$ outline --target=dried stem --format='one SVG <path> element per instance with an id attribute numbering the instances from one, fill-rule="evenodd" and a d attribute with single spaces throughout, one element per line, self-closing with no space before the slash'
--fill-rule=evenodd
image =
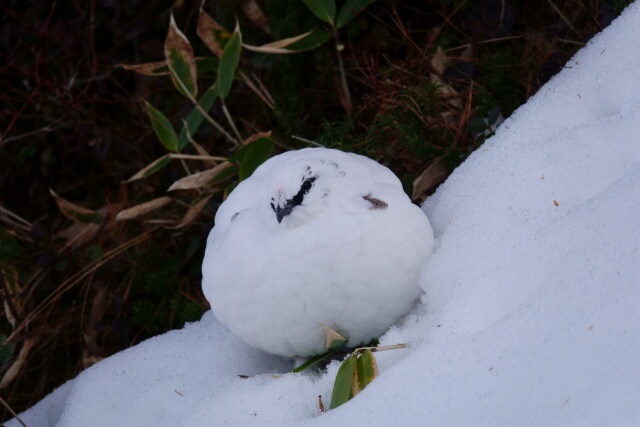
<path id="1" fill-rule="evenodd" d="M 174 75 L 176 77 L 175 81 L 180 85 L 180 87 L 189 100 L 193 103 L 194 107 L 202 114 L 207 121 L 211 124 L 224 136 L 231 142 L 235 145 L 240 145 L 242 140 L 238 141 L 225 131 L 223 127 L 212 118 L 202 107 L 188 90 L 175 71 L 169 62 L 167 62 L 167 66 Z"/>
<path id="2" fill-rule="evenodd" d="M 228 110 L 223 100 L 222 102 L 222 108 L 225 115 L 227 119 L 235 134 L 237 139 L 240 143 L 238 146 L 241 146 L 243 140 Z"/>
<path id="3" fill-rule="evenodd" d="M 86 277 L 93 273 L 98 268 L 124 251 L 140 243 L 150 237 L 156 229 L 153 229 L 134 238 L 114 249 L 106 253 L 99 259 L 89 265 L 66 280 L 52 293 L 39 304 L 35 309 L 31 310 L 29 314 L 11 334 L 5 341 L 10 341 L 20 332 L 50 304 L 63 293 L 70 289 Z"/>
<path id="4" fill-rule="evenodd" d="M 23 427 L 28 427 L 28 425 L 23 421 L 20 418 L 13 410 L 4 399 L 0 396 L 0 402 L 11 414 Z"/>
<path id="5" fill-rule="evenodd" d="M 360 353 L 366 351 L 364 350 L 369 350 L 373 352 L 385 351 L 390 350 L 405 348 L 408 348 L 407 344 L 394 344 L 396 345 L 392 345 L 373 347 L 361 347 L 356 349 L 355 352 L 356 352 Z"/>
<path id="6" fill-rule="evenodd" d="M 269 99 L 269 94 L 265 90 L 264 94 L 263 91 L 257 87 L 255 85 L 249 78 L 248 76 L 241 71 L 238 72 L 238 73 L 245 83 L 271 110 L 275 110 L 274 104 L 272 99 Z"/>
<path id="7" fill-rule="evenodd" d="M 314 141 L 301 137 L 295 135 L 291 135 L 292 138 L 315 146 L 324 148 L 324 146 Z"/>
<path id="8" fill-rule="evenodd" d="M 227 157 L 215 156 L 198 155 L 192 154 L 176 154 L 172 153 L 167 155 L 170 158 L 175 159 L 198 160 L 206 160 L 223 161 L 227 160 Z"/>
<path id="9" fill-rule="evenodd" d="M 346 72 L 344 67 L 344 63 L 342 57 L 342 51 L 344 47 L 340 42 L 336 33 L 335 37 L 336 49 L 338 56 L 338 64 L 340 75 L 340 84 L 343 95 L 341 98 L 344 102 L 344 107 L 348 114 L 351 114 L 353 107 L 347 80 L 346 77 Z"/>

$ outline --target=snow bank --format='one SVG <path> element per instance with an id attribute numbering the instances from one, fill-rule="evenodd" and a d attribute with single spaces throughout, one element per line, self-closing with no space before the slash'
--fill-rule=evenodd
<path id="1" fill-rule="evenodd" d="M 424 301 L 412 314 L 383 337 L 383 343 L 410 342 L 413 348 L 378 354 L 382 375 L 352 402 L 320 416 L 317 409 L 317 394 L 328 400 L 337 364 L 331 365 L 327 374 L 289 374 L 277 379 L 261 374 L 286 372 L 291 363 L 253 350 L 228 333 L 208 312 L 201 321 L 147 341 L 98 363 L 20 416 L 31 426 L 94 426 L 293 425 L 307 424 L 356 425 L 515 425 L 638 425 L 640 418 L 640 160 L 640 50 L 640 3 L 635 4 L 569 62 L 564 70 L 500 127 L 496 135 L 459 167 L 424 206 L 437 235 L 436 251 L 423 270 Z M 257 375 L 243 380 L 237 374 Z"/>

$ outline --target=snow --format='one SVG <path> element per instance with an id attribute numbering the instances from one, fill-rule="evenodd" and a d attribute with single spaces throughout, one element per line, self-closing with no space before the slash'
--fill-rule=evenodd
<path id="1" fill-rule="evenodd" d="M 316 396 L 322 395 L 326 405 L 338 365 L 334 362 L 324 374 L 287 374 L 277 379 L 265 374 L 285 373 L 292 362 L 255 351 L 233 336 L 208 311 L 201 321 L 151 339 L 96 364 L 20 416 L 30 426 L 94 426 L 293 425 L 409 425 L 456 426 L 533 425 L 628 426 L 640 424 L 640 119 L 639 43 L 640 2 L 635 4 L 584 48 L 556 76 L 498 129 L 497 134 L 466 160 L 424 205 L 436 235 L 436 249 L 422 271 L 423 303 L 383 337 L 382 344 L 409 342 L 411 349 L 378 353 L 381 375 L 357 397 L 338 409 L 319 415 Z M 248 379 L 239 379 L 238 374 L 256 375 Z"/>

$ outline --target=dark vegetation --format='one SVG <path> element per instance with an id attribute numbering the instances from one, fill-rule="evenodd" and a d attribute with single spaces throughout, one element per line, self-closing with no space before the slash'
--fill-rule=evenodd
<path id="1" fill-rule="evenodd" d="M 167 76 L 150 77 L 122 69 L 116 65 L 162 61 L 171 3 L 166 1 L 79 0 L 40 2 L 5 0 L 0 4 L 0 97 L 0 290 L 3 302 L 0 319 L 0 394 L 8 406 L 1 406 L 0 420 L 10 417 L 8 407 L 19 413 L 91 364 L 154 335 L 198 319 L 209 306 L 200 291 L 200 263 L 215 211 L 241 173 L 207 188 L 166 193 L 171 183 L 191 173 L 212 167 L 201 160 L 175 161 L 147 178 L 125 183 L 131 176 L 167 152 L 152 129 L 143 99 L 168 116 L 178 131 L 193 105 L 178 93 Z M 243 139 L 259 131 L 272 131 L 273 153 L 310 145 L 292 135 L 327 146 L 368 155 L 393 169 L 417 202 L 423 199 L 492 132 L 491 126 L 510 114 L 559 70 L 586 41 L 611 22 L 629 1 L 567 0 L 526 1 L 378 0 L 337 33 L 344 48 L 339 55 L 332 40 L 304 53 L 282 55 L 242 52 L 240 69 L 274 98 L 272 110 L 238 77 L 225 103 Z M 208 1 L 204 10 L 231 32 L 238 17 L 244 43 L 257 46 L 326 26 L 302 2 L 279 0 L 237 1 Z M 199 2 L 184 0 L 173 7 L 177 25 L 186 34 L 198 57 L 215 58 L 196 34 Z M 238 149 L 205 121 L 193 138 L 212 156 L 227 157 Z M 171 203 L 129 220 L 116 221 L 116 214 L 126 208 L 169 195 Z M 198 82 L 202 93 L 216 81 L 216 68 L 201 67 Z M 232 133 L 218 99 L 209 114 Z M 349 92 L 341 87 L 338 55 L 343 60 Z M 247 6 L 258 4 L 263 13 L 246 14 Z M 179 152 L 198 155 L 191 144 Z"/>

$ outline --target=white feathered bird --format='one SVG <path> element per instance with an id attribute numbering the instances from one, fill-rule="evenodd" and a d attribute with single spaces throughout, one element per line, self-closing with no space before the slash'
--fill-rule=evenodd
<path id="1" fill-rule="evenodd" d="M 419 271 L 433 249 L 433 232 L 425 215 L 405 194 L 399 180 L 389 169 L 366 157 L 333 149 L 308 148 L 284 153 L 267 160 L 250 177 L 239 184 L 217 211 L 214 228 L 209 235 L 203 265 L 203 291 L 219 321 L 253 347 L 282 356 L 310 356 L 325 352 L 324 324 L 348 338 L 347 346 L 354 347 L 378 337 L 410 309 L 421 292 L 418 282 Z"/>

